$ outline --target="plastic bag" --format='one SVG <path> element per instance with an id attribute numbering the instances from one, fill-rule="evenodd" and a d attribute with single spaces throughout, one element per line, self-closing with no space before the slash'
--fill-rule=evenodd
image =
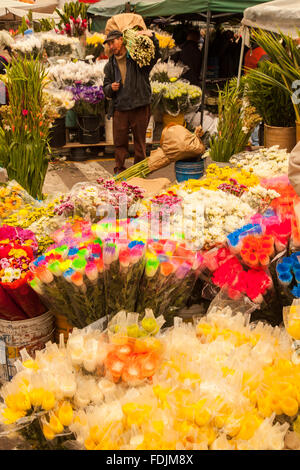
<path id="1" fill-rule="evenodd" d="M 239 313 L 242 313 L 243 315 L 247 315 L 250 317 L 251 313 L 257 309 L 257 304 L 253 303 L 249 298 L 245 296 L 241 296 L 238 300 L 231 298 L 228 294 L 228 289 L 226 288 L 222 288 L 211 303 L 207 311 L 207 315 L 213 312 L 221 312 L 225 309 L 229 308 L 234 316 Z"/>

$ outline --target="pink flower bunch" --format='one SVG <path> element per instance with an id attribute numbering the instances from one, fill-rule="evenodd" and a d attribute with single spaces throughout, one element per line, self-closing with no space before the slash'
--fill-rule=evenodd
<path id="1" fill-rule="evenodd" d="M 229 180 L 231 184 L 226 183 L 222 183 L 222 184 L 218 186 L 218 189 L 228 192 L 238 197 L 241 197 L 244 192 L 245 192 L 247 188 L 248 187 L 242 184 L 239 184 L 237 180 L 233 178 L 232 178 Z"/>
<path id="2" fill-rule="evenodd" d="M 270 276 L 262 269 L 250 269 L 246 271 L 236 256 L 228 259 L 213 273 L 212 282 L 220 288 L 227 287 L 229 297 L 234 299 L 239 298 L 242 294 L 246 294 L 254 303 L 262 303 L 263 297 L 267 290 L 271 288 L 273 284 Z"/>
<path id="3" fill-rule="evenodd" d="M 36 254 L 38 249 L 38 243 L 35 235 L 32 231 L 24 229 L 20 227 L 16 227 L 7 225 L 2 225 L 0 228 L 0 245 L 7 245 L 13 242 L 17 243 L 21 245 L 30 246 L 34 254 Z"/>
<path id="4" fill-rule="evenodd" d="M 62 215 L 69 216 L 67 215 L 72 215 L 74 211 L 74 204 L 71 200 L 71 197 L 69 196 L 65 197 L 67 198 L 62 197 L 59 204 L 54 208 L 54 212 L 55 214 L 60 216 Z"/>

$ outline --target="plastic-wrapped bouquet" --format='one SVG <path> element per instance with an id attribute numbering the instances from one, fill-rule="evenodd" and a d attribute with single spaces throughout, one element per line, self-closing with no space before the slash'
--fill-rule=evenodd
<path id="1" fill-rule="evenodd" d="M 130 312 L 135 311 L 136 300 L 139 289 L 139 284 L 143 274 L 145 263 L 145 244 L 141 241 L 120 240 L 116 238 L 111 240 L 105 240 L 103 250 L 103 256 L 105 283 L 107 309 L 107 313 L 110 317 L 122 309 Z"/>
<path id="2" fill-rule="evenodd" d="M 43 46 L 43 41 L 35 35 L 31 35 L 26 37 L 22 36 L 17 37 L 12 45 L 12 50 L 20 56 L 23 57 L 29 57 L 31 56 L 35 58 L 42 54 Z"/>
<path id="3" fill-rule="evenodd" d="M 103 86 L 104 74 L 104 67 L 107 61 L 97 61 L 93 63 L 87 63 L 81 60 L 75 62 L 67 61 L 61 58 L 57 63 L 48 67 L 47 72 L 48 76 L 54 83 L 56 87 L 65 89 L 68 86 L 75 86 L 76 83 L 80 83 L 84 85 L 95 86 L 99 87 Z"/>
<path id="4" fill-rule="evenodd" d="M 198 276 L 202 263 L 202 258 L 200 254 L 188 249 L 184 243 L 168 240 L 162 240 L 158 241 L 150 241 L 147 248 L 145 269 L 140 287 L 137 305 L 137 311 L 141 312 L 146 308 L 152 308 L 155 315 L 163 314 L 164 316 L 172 314 L 185 306 Z"/>
<path id="5" fill-rule="evenodd" d="M 44 91 L 44 97 L 47 102 L 46 107 L 47 105 L 47 113 L 54 119 L 65 117 L 68 110 L 72 109 L 75 105 L 75 101 L 71 92 L 66 90 L 62 90 L 50 88 L 46 88 Z"/>

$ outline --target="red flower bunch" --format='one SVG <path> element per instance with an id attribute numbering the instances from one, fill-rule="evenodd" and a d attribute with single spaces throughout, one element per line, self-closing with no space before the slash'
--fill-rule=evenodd
<path id="1" fill-rule="evenodd" d="M 256 267 L 260 266 L 264 267 L 268 266 L 270 262 L 270 258 L 274 253 L 274 240 L 272 235 L 259 235 L 261 236 L 248 235 L 243 238 L 241 242 L 241 247 L 240 254 L 242 259 L 246 265 L 252 267 Z"/>
<path id="2" fill-rule="evenodd" d="M 220 288 L 227 287 L 229 297 L 234 299 L 239 298 L 242 294 L 246 294 L 254 303 L 262 303 L 264 294 L 272 287 L 272 278 L 262 269 L 251 269 L 247 271 L 245 270 L 239 260 L 234 256 L 221 265 L 214 273 L 211 281 Z"/>

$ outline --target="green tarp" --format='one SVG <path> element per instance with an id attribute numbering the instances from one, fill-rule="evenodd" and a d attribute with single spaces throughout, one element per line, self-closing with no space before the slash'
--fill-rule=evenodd
<path id="1" fill-rule="evenodd" d="M 145 17 L 153 17 L 200 13 L 209 10 L 214 12 L 235 13 L 241 13 L 247 8 L 270 0 L 184 0 L 131 0 L 130 5 L 135 8 L 135 12 Z M 96 16 L 101 16 L 107 18 L 124 12 L 126 0 L 103 0 L 94 4 L 89 7 L 88 12 Z"/>

